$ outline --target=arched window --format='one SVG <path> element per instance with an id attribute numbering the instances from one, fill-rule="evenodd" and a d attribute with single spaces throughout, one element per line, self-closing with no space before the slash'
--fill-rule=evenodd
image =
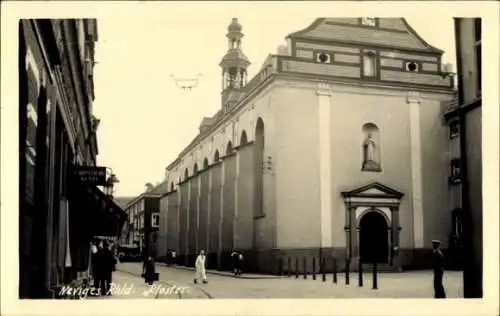
<path id="1" fill-rule="evenodd" d="M 365 123 L 362 129 L 363 134 L 362 153 L 362 170 L 367 171 L 381 171 L 380 154 L 380 135 L 378 127 L 372 123 Z"/>
<path id="2" fill-rule="evenodd" d="M 186 181 L 189 177 L 189 173 L 188 168 L 186 168 L 184 174 L 184 178 Z"/>
<path id="3" fill-rule="evenodd" d="M 209 163 L 207 158 L 204 158 L 203 163 L 203 169 L 207 169 L 209 167 Z"/>
<path id="4" fill-rule="evenodd" d="M 241 135 L 240 142 L 240 146 L 242 146 L 246 144 L 247 144 L 248 140 L 247 139 L 247 135 L 245 130 L 243 130 Z"/>
<path id="5" fill-rule="evenodd" d="M 193 175 L 196 175 L 198 172 L 198 166 L 195 162 L 195 164 L 193 168 Z"/>
<path id="6" fill-rule="evenodd" d="M 218 149 L 215 151 L 214 158 L 214 162 L 218 162 L 220 159 L 220 155 Z"/>
<path id="7" fill-rule="evenodd" d="M 171 182 L 170 187 L 170 191 L 173 191 L 174 189 L 174 184 L 175 183 Z"/>
<path id="8" fill-rule="evenodd" d="M 262 119 L 258 117 L 255 130 L 255 146 L 253 147 L 254 155 L 254 204 L 254 217 L 261 217 L 265 216 L 264 207 L 264 179 L 263 175 L 266 169 L 271 167 L 266 165 L 264 161 L 265 136 L 264 127 L 264 123 Z"/>
<path id="9" fill-rule="evenodd" d="M 226 155 L 228 155 L 232 153 L 233 152 L 233 148 L 232 143 L 230 140 L 227 145 L 226 151 Z"/>

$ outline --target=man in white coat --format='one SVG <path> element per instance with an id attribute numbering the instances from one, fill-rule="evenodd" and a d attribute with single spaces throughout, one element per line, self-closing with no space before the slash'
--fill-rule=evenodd
<path id="1" fill-rule="evenodd" d="M 195 285 L 201 279 L 203 283 L 207 284 L 206 269 L 205 264 L 206 260 L 205 251 L 201 250 L 199 255 L 197 256 L 195 264 L 196 272 L 196 276 L 194 280 Z"/>

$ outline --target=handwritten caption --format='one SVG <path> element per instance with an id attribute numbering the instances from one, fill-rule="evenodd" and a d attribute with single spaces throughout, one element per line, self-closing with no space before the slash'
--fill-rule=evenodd
<path id="1" fill-rule="evenodd" d="M 189 292 L 189 287 L 182 287 L 174 285 L 169 286 L 158 283 L 152 285 L 138 286 L 135 284 L 123 284 L 111 283 L 110 287 L 107 291 L 103 291 L 102 289 L 94 287 L 81 287 L 63 286 L 58 294 L 62 297 L 77 297 L 81 299 L 85 299 L 89 296 L 93 297 L 98 296 L 104 296 L 108 295 L 115 296 L 137 296 L 138 293 L 144 298 L 156 298 L 160 296 L 178 296 Z"/>

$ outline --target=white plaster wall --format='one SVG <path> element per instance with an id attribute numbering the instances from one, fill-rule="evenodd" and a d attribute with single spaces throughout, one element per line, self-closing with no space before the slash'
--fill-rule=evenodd
<path id="1" fill-rule="evenodd" d="M 411 205 L 411 192 L 412 188 L 411 175 L 409 109 L 406 99 L 407 93 L 404 89 L 397 90 L 393 89 L 358 87 L 339 85 L 332 85 L 331 113 L 332 201 L 332 238 L 334 247 L 344 247 L 346 243 L 346 236 L 343 228 L 345 224 L 346 211 L 344 201 L 341 192 L 351 190 L 373 182 L 378 182 L 405 193 L 400 205 L 401 247 L 413 247 L 413 217 Z M 362 125 L 370 122 L 376 124 L 380 132 L 380 151 L 382 172 L 365 172 L 361 170 L 362 164 L 362 144 L 364 136 L 362 132 Z"/>
<path id="2" fill-rule="evenodd" d="M 274 97 L 276 129 L 274 150 L 277 151 L 274 157 L 276 186 L 277 219 L 277 247 L 285 248 L 319 247 L 321 242 L 320 202 L 319 137 L 319 125 L 317 85 L 304 82 L 294 82 L 280 81 Z"/>

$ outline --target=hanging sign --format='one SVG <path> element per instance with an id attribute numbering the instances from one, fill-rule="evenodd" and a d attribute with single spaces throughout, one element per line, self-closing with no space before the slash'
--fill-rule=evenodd
<path id="1" fill-rule="evenodd" d="M 74 172 L 75 176 L 81 181 L 90 184 L 98 186 L 106 186 L 106 167 L 93 167 L 83 166 L 75 167 Z"/>

